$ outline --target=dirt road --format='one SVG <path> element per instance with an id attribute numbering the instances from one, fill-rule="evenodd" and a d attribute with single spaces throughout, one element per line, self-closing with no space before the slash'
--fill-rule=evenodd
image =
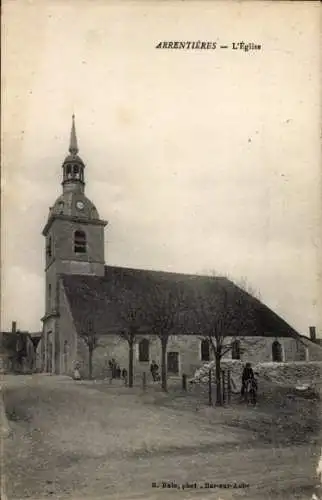
<path id="1" fill-rule="evenodd" d="M 90 384 L 78 384 L 65 377 L 38 376 L 5 377 L 3 384 L 4 399 L 11 432 L 9 437 L 4 440 L 4 475 L 8 500 L 32 498 L 34 500 L 51 498 L 76 500 L 133 499 L 167 500 L 171 498 L 190 499 L 248 499 L 253 500 L 284 499 L 311 499 L 317 485 L 316 470 L 320 448 L 318 437 L 313 434 L 307 436 L 306 442 L 279 446 L 264 440 L 258 434 L 232 423 L 236 418 L 228 420 L 227 410 L 211 410 L 199 411 L 159 406 L 137 392 L 131 393 L 129 389 Z M 238 413 L 238 408 L 231 411 Z"/>

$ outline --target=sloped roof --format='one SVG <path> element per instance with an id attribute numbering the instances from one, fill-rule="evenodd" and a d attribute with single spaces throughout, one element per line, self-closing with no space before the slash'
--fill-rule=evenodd
<path id="1" fill-rule="evenodd" d="M 58 197 L 53 206 L 51 207 L 49 216 L 59 215 L 72 216 L 76 216 L 80 218 L 99 220 L 99 216 L 98 212 L 95 206 L 84 194 L 79 192 L 67 191 Z M 79 201 L 83 202 L 83 209 L 80 211 L 77 207 L 77 202 Z"/>
<path id="2" fill-rule="evenodd" d="M 313 347 L 311 346 L 316 346 L 320 349 L 321 348 L 322 350 L 322 339 L 316 338 L 318 339 L 313 340 L 309 337 L 306 335 L 304 335 L 300 334 L 300 340 L 308 346 Z"/>
<path id="3" fill-rule="evenodd" d="M 0 332 L 0 351 L 7 354 L 11 355 L 17 352 L 21 352 L 26 350 L 27 343 L 30 336 L 28 332 L 17 331 L 16 333 L 10 332 Z"/>
<path id="4" fill-rule="evenodd" d="M 128 326 L 127 318 L 134 313 L 142 331 L 149 331 L 152 325 L 149 310 L 154 309 L 164 300 L 171 301 L 174 312 L 171 333 L 175 335 L 186 334 L 204 334 L 207 327 L 205 315 L 196 313 L 200 307 L 205 311 L 198 297 L 210 298 L 206 312 L 214 316 L 222 314 L 225 307 L 235 308 L 234 319 L 226 335 L 285 337 L 299 337 L 298 333 L 281 318 L 270 309 L 226 278 L 184 274 L 109 266 L 105 266 L 105 277 L 85 275 L 62 275 L 63 286 L 70 306 L 76 329 L 80 333 L 90 325 L 99 335 L 117 333 Z M 251 312 L 253 321 L 247 325 L 240 319 L 246 310 Z M 226 305 L 219 299 L 223 295 L 231 297 L 230 304 Z"/>

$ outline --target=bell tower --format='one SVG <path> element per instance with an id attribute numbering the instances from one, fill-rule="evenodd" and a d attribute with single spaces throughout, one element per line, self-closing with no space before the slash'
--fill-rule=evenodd
<path id="1" fill-rule="evenodd" d="M 62 183 L 63 187 L 63 192 L 65 193 L 69 191 L 78 192 L 84 194 L 84 189 L 85 185 L 84 174 L 85 165 L 81 159 L 78 155 L 79 150 L 78 149 L 75 122 L 75 117 L 76 116 L 72 115 L 72 124 L 70 137 L 69 154 L 66 158 L 62 166 L 63 170 L 63 179 Z"/>
<path id="2" fill-rule="evenodd" d="M 85 164 L 78 154 L 79 152 L 76 133 L 75 118 L 73 114 L 70 137 L 69 152 L 62 164 L 62 193 L 49 210 L 48 218 L 42 233 L 45 239 L 45 314 L 42 319 L 45 337 L 50 334 L 53 338 L 57 337 L 59 310 L 59 275 L 64 274 L 81 274 L 103 276 L 105 263 L 104 250 L 104 229 L 107 224 L 105 220 L 100 219 L 96 206 L 85 196 Z M 54 367 L 50 365 L 52 356 L 48 355 L 46 371 L 54 371 Z"/>

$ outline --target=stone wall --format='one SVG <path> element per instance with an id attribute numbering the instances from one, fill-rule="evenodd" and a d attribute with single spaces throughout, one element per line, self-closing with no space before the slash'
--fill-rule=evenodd
<path id="1" fill-rule="evenodd" d="M 288 362 L 261 362 L 252 364 L 253 370 L 261 388 L 266 385 L 271 384 L 290 387 L 307 383 L 311 386 L 319 385 L 321 379 L 322 365 L 322 361 L 290 361 Z M 244 362 L 226 359 L 221 362 L 221 370 L 230 370 L 231 376 L 233 392 L 239 392 L 241 385 L 241 379 L 244 366 Z M 191 380 L 197 383 L 207 383 L 209 378 L 208 374 L 210 368 L 215 379 L 215 362 L 211 362 L 203 365 L 200 369 L 197 370 Z"/>
<path id="2" fill-rule="evenodd" d="M 127 341 L 116 335 L 107 335 L 101 337 L 99 341 L 99 347 L 95 350 L 93 358 L 93 375 L 96 379 L 108 376 L 108 360 L 114 358 L 121 368 L 126 368 L 128 371 L 129 355 L 129 347 Z M 184 373 L 188 373 L 193 372 L 201 364 L 200 349 L 200 341 L 198 337 L 192 336 L 171 336 L 168 341 L 167 353 L 178 352 L 178 373 L 169 373 L 169 376 L 180 376 Z M 150 377 L 150 365 L 153 359 L 161 367 L 161 347 L 159 337 L 150 335 L 150 336 L 139 336 L 134 346 L 134 372 L 136 376 L 140 376 L 144 371 Z M 144 338 L 149 340 L 149 361 L 140 361 L 139 356 L 139 342 Z"/>
<path id="3" fill-rule="evenodd" d="M 190 377 L 207 360 L 202 360 L 201 353 L 201 336 L 170 336 L 168 342 L 167 353 L 178 353 L 173 355 L 178 358 L 178 373 L 169 373 L 169 376 L 178 377 L 185 373 Z M 93 378 L 101 378 L 108 377 L 108 360 L 114 358 L 121 368 L 128 368 L 129 350 L 127 341 L 116 335 L 107 335 L 99 337 L 99 345 L 94 352 L 93 359 Z M 159 338 L 151 335 L 143 335 L 137 338 L 134 348 L 134 375 L 139 376 L 145 371 L 150 378 L 149 366 L 153 359 L 161 367 L 161 347 Z M 244 364 L 247 360 L 253 364 L 272 361 L 272 344 L 276 339 L 272 337 L 249 337 L 240 339 L 241 360 Z M 310 359 L 311 350 L 320 349 L 320 360 L 322 360 L 322 349 L 308 341 L 308 347 L 293 339 L 279 338 L 283 361 L 302 361 Z M 78 345 L 78 355 L 82 362 L 82 374 L 88 375 L 88 351 L 83 340 L 79 338 Z M 149 340 L 149 361 L 139 361 L 139 342 L 145 338 Z M 227 360 L 233 358 L 230 350 L 223 358 Z M 214 359 L 212 352 L 210 352 L 210 360 Z M 227 339 L 227 345 L 234 339 Z"/>
<path id="4" fill-rule="evenodd" d="M 38 343 L 36 353 L 36 370 L 37 372 L 41 372 L 44 371 L 45 363 L 44 364 L 45 354 L 44 335 L 44 333 Z"/>
<path id="5" fill-rule="evenodd" d="M 301 337 L 301 340 L 303 345 L 304 345 L 308 352 L 308 357 L 310 361 L 322 361 L 322 346 L 311 341 L 310 339 Z"/>
<path id="6" fill-rule="evenodd" d="M 282 361 L 288 362 L 291 361 L 322 361 L 322 348 L 316 345 L 309 340 L 298 340 L 291 338 L 259 337 L 245 337 L 239 339 L 242 353 L 241 354 L 241 360 L 252 362 L 252 363 L 273 361 L 272 350 L 272 345 L 277 340 L 281 347 Z M 226 357 L 231 359 L 231 352 Z"/>
<path id="7" fill-rule="evenodd" d="M 70 309 L 62 284 L 60 284 L 60 315 L 58 328 L 59 344 L 59 373 L 72 375 L 75 361 L 78 359 L 77 345 L 78 347 L 78 339 Z"/>
<path id="8" fill-rule="evenodd" d="M 103 378 L 108 377 L 108 361 L 114 358 L 121 368 L 126 368 L 128 371 L 129 357 L 129 347 L 127 341 L 116 335 L 108 335 L 99 337 L 99 346 L 95 349 L 93 357 L 93 378 Z M 170 336 L 168 342 L 167 353 L 178 353 L 178 373 L 169 373 L 169 376 L 180 376 L 184 373 L 192 373 L 201 365 L 200 340 L 197 336 Z M 136 376 L 140 376 L 144 371 L 150 377 L 150 365 L 153 359 L 161 367 L 161 347 L 159 337 L 146 335 L 138 337 L 134 346 L 134 372 Z M 88 376 L 88 351 L 83 340 L 79 338 L 78 345 L 78 355 L 82 365 L 82 374 Z M 140 361 L 139 356 L 139 342 L 144 339 L 149 339 L 149 361 Z"/>
<path id="9" fill-rule="evenodd" d="M 53 260 L 56 259 L 57 263 L 57 267 L 56 272 L 60 273 L 63 272 L 68 273 L 68 262 L 72 261 L 101 263 L 101 271 L 99 274 L 104 275 L 104 230 L 103 226 L 92 224 L 90 223 L 86 224 L 79 221 L 78 223 L 68 220 L 60 220 L 56 219 L 53 223 L 51 232 L 53 239 Z M 73 236 L 75 230 L 81 230 L 86 233 L 87 245 L 87 252 L 84 254 L 75 254 L 73 250 Z"/>

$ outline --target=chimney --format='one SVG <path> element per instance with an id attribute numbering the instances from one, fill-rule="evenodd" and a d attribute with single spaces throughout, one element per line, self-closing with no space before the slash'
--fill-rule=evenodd
<path id="1" fill-rule="evenodd" d="M 316 340 L 316 328 L 315 326 L 311 326 L 309 327 L 310 337 L 311 341 L 315 342 Z"/>
<path id="2" fill-rule="evenodd" d="M 12 333 L 15 334 L 16 334 L 17 330 L 17 323 L 16 321 L 12 321 Z"/>

